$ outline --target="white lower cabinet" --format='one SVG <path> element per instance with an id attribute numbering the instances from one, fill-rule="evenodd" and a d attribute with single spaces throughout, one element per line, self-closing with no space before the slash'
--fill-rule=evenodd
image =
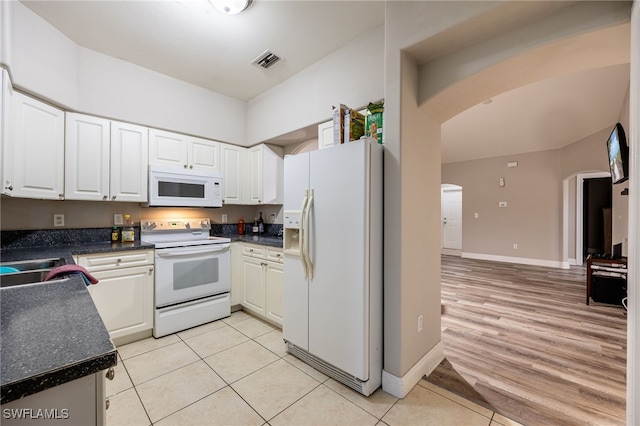
<path id="1" fill-rule="evenodd" d="M 154 254 L 152 250 L 85 255 L 78 256 L 77 263 L 85 268 L 99 280 L 98 284 L 89 286 L 89 291 L 100 315 L 112 339 L 116 345 L 120 345 L 151 336 L 153 327 L 154 301 Z"/>
<path id="2" fill-rule="evenodd" d="M 241 264 L 242 304 L 243 308 L 256 315 L 268 321 L 282 326 L 282 294 L 283 280 L 282 249 L 248 244 L 243 244 Z"/>
<path id="3" fill-rule="evenodd" d="M 106 398 L 105 371 L 100 371 L 19 399 L 0 406 L 3 414 L 2 419 L 2 426 L 15 425 L 90 425 L 101 426 L 106 425 L 106 413 L 107 403 Z"/>

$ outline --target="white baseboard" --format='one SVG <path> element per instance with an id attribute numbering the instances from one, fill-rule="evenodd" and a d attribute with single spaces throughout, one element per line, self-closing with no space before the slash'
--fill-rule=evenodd
<path id="1" fill-rule="evenodd" d="M 442 341 L 440 341 L 423 357 L 402 377 L 397 377 L 383 370 L 382 379 L 382 389 L 386 392 L 398 398 L 404 398 L 422 378 L 424 375 L 428 375 L 445 359 Z"/>
<path id="2" fill-rule="evenodd" d="M 476 253 L 462 252 L 461 258 L 464 258 L 502 262 L 521 264 L 536 266 L 550 267 L 553 268 L 569 269 L 569 262 L 527 258 L 495 255 Z"/>

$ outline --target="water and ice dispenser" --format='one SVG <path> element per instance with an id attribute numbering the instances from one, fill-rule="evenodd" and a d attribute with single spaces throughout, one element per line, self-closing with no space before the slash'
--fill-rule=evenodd
<path id="1" fill-rule="evenodd" d="M 284 221 L 283 226 L 284 230 L 283 237 L 283 248 L 285 252 L 296 255 L 300 255 L 301 251 L 302 213 L 299 211 L 284 211 Z"/>

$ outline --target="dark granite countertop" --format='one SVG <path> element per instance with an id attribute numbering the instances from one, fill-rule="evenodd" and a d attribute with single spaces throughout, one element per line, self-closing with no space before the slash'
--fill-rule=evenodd
<path id="1" fill-rule="evenodd" d="M 115 365 L 117 361 L 116 350 L 81 277 L 72 275 L 68 279 L 2 288 L 0 292 L 0 385 L 1 403 L 6 403 L 100 371 Z M 93 243 L 42 247 L 2 249 L 0 253 L 0 261 L 8 261 L 49 258 L 64 258 L 67 264 L 74 264 L 73 255 L 147 249 L 154 249 L 153 245 L 138 241 L 133 243 Z"/>
<path id="2" fill-rule="evenodd" d="M 233 234 L 231 235 L 223 235 L 226 237 L 231 238 L 231 242 L 241 242 L 262 245 L 283 248 L 283 238 L 275 236 L 267 235 L 263 235 L 261 236 L 253 234 L 249 234 L 241 235 Z"/>

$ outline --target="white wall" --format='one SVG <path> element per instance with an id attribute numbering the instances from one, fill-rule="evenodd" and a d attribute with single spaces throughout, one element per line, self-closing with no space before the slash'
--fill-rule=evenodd
<path id="1" fill-rule="evenodd" d="M 80 47 L 18 1 L 2 2 L 3 18 L 8 7 L 11 19 L 9 32 L 3 28 L 1 36 L 10 38 L 11 54 L 4 55 L 15 87 L 69 110 L 165 129 L 241 145 L 246 145 L 246 103 L 102 54 Z"/>
<path id="2" fill-rule="evenodd" d="M 249 101 L 247 113 L 247 142 L 249 146 L 260 142 L 304 127 L 331 119 L 333 105 L 344 104 L 354 108 L 361 108 L 384 97 L 384 27 L 380 26 L 324 58 L 286 81 Z"/>

